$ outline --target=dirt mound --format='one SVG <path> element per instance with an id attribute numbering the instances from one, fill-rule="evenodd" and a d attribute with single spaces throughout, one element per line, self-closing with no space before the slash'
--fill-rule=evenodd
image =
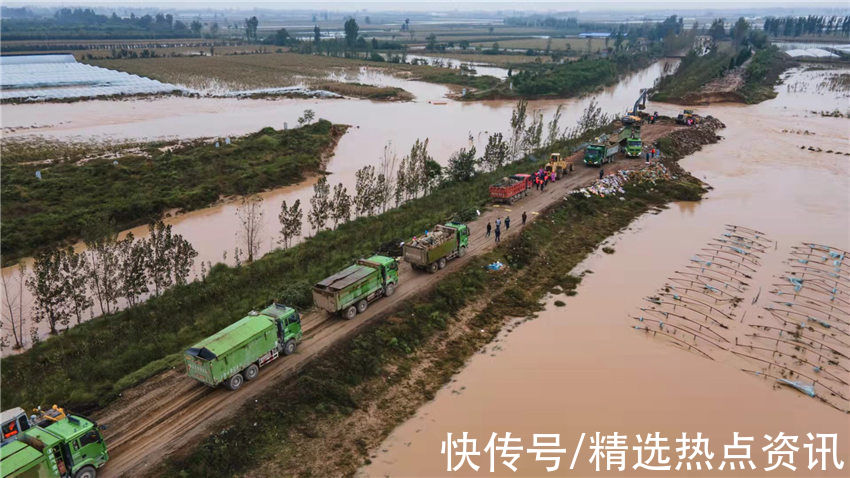
<path id="1" fill-rule="evenodd" d="M 721 138 L 715 131 L 726 127 L 724 123 L 713 117 L 709 116 L 702 119 L 699 125 L 682 129 L 675 130 L 665 137 L 660 139 L 658 143 L 665 160 L 676 161 L 701 149 L 704 145 L 718 142 Z"/>

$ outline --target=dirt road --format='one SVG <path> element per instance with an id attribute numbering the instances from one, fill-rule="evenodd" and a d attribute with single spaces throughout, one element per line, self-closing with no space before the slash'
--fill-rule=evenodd
<path id="1" fill-rule="evenodd" d="M 532 190 L 529 196 L 513 205 L 494 207 L 469 224 L 471 232 L 469 250 L 465 256 L 450 262 L 446 269 L 435 274 L 419 273 L 404 265 L 399 272 L 399 285 L 394 296 L 377 301 L 363 314 L 350 321 L 346 321 L 321 311 L 311 311 L 303 316 L 304 339 L 294 355 L 282 358 L 261 369 L 259 377 L 234 393 L 221 388 L 211 389 L 186 377 L 181 368 L 165 372 L 124 393 L 121 398 L 95 416 L 98 421 L 109 426 L 105 433 L 111 459 L 101 472 L 103 477 L 144 475 L 170 454 L 186 446 L 191 446 L 268 388 L 296 372 L 334 344 L 351 336 L 369 322 L 389 312 L 411 297 L 426 291 L 444 276 L 464 266 L 473 257 L 495 248 L 493 238 L 484 238 L 487 221 L 493 222 L 499 217 L 511 216 L 514 227 L 502 232 L 506 236 L 517 234 L 521 227 L 521 213 L 526 211 L 530 220 L 534 220 L 536 214 L 562 198 L 568 191 L 587 185 L 598 177 L 599 169 L 587 167 L 580 162 L 581 152 L 569 157 L 574 164 L 574 172 L 548 187 L 545 192 Z M 666 123 L 644 126 L 642 135 L 646 145 L 680 127 Z M 615 163 L 604 166 L 606 174 L 642 164 L 642 160 L 618 159 Z"/>

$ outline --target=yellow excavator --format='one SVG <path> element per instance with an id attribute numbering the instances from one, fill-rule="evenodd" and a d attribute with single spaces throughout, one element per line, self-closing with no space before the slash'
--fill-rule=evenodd
<path id="1" fill-rule="evenodd" d="M 682 113 L 677 116 L 676 121 L 679 124 L 689 124 L 689 119 L 691 123 L 695 125 L 700 123 L 701 119 L 701 116 L 695 113 L 694 110 L 686 109 Z"/>
<path id="2" fill-rule="evenodd" d="M 546 172 L 555 172 L 558 179 L 564 174 L 568 171 L 568 165 L 566 159 L 562 158 L 560 153 L 551 153 L 549 160 L 545 168 Z"/>

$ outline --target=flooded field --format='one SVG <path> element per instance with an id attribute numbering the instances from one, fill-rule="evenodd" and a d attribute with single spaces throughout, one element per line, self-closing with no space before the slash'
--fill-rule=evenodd
<path id="1" fill-rule="evenodd" d="M 740 476 L 741 467 L 718 469 L 735 432 L 754 438 L 751 455 L 757 469 L 746 474 L 764 474 L 770 463 L 765 447 L 780 433 L 799 436 L 793 470 L 781 466 L 771 473 L 783 476 L 844 476 L 850 451 L 849 415 L 765 376 L 742 371 L 743 361 L 717 353 L 714 361 L 634 327 L 640 308 L 699 252 L 726 231 L 729 223 L 762 230 L 775 244 L 762 253 L 736 316 L 768 315 L 764 308 L 777 299 L 770 292 L 799 257 L 793 254 L 808 241 L 847 250 L 850 245 L 850 167 L 849 120 L 822 117 L 810 111 L 830 110 L 842 101 L 839 92 L 792 91 L 780 86 L 778 98 L 755 106 L 726 105 L 701 108 L 698 113 L 714 115 L 726 123 L 725 139 L 683 160 L 683 166 L 715 188 L 700 203 L 679 203 L 657 214 L 648 214 L 605 245 L 615 253 L 598 252 L 580 265 L 574 273 L 587 271 L 575 297 L 550 297 L 540 316 L 505 333 L 467 364 L 466 368 L 371 454 L 371 465 L 360 471 L 365 476 L 466 476 L 489 473 L 489 455 L 483 450 L 492 433 L 520 436 L 524 448 L 532 448 L 532 434 L 557 433 L 564 452 L 557 475 L 572 473 L 581 476 L 598 474 L 588 445 L 595 433 L 627 435 L 626 474 L 658 475 L 658 471 L 634 470 L 636 436 L 657 432 L 668 438 L 670 466 L 677 467 L 676 439 L 685 431 L 692 439 L 698 431 L 709 438 L 713 469 L 687 467 L 688 475 Z M 843 472 L 829 462 L 828 471 L 808 470 L 807 433 L 838 433 L 838 461 L 845 460 Z M 450 432 L 455 440 L 464 432 L 478 439 L 477 474 L 467 465 L 455 472 L 446 472 L 447 460 L 440 447 Z M 522 451 L 515 474 L 496 457 L 496 473 L 535 477 L 546 474 L 545 463 Z M 794 71 L 786 82 L 816 83 L 818 73 Z M 649 108 L 672 114 L 675 108 L 650 103 Z M 850 387 L 839 385 L 834 388 L 847 397 Z M 578 454 L 573 455 L 584 432 L 585 438 Z M 601 458 L 601 474 L 606 472 L 606 458 Z M 834 326 L 846 331 L 848 327 L 837 320 Z M 839 379 L 847 381 L 850 374 L 839 372 Z M 817 384 L 818 395 L 829 395 Z"/>
<path id="2" fill-rule="evenodd" d="M 377 165 L 387 143 L 401 158 L 417 138 L 431 138 L 428 151 L 440 164 L 446 164 L 451 153 L 469 144 L 469 135 L 482 151 L 488 133 L 507 132 L 514 103 L 505 101 L 459 102 L 446 98 L 449 91 L 445 86 L 399 79 L 364 68 L 359 77 L 346 80 L 402 87 L 417 96 L 414 102 L 385 103 L 362 100 L 277 99 L 273 100 L 251 100 L 173 97 L 122 101 L 91 101 L 69 104 L 3 105 L 2 110 L 4 135 L 12 137 L 35 135 L 51 138 L 75 140 L 128 140 L 168 138 L 222 137 L 250 133 L 268 125 L 277 128 L 295 125 L 305 109 L 313 109 L 318 117 L 353 126 L 342 138 L 327 167 L 329 184 L 343 183 L 351 192 L 354 188 L 354 172 L 366 164 Z M 233 251 L 239 244 L 235 202 L 225 202 L 214 207 L 169 217 L 166 221 L 199 251 L 194 273 L 201 273 L 201 263 L 233 262 Z M 561 127 L 572 127 L 593 97 L 604 112 L 619 113 L 631 106 L 642 88 L 650 86 L 665 70 L 666 61 L 660 61 L 592 97 L 568 100 L 535 101 L 529 104 L 529 112 L 539 110 L 547 121 L 558 105 L 563 105 Z M 261 254 L 278 247 L 278 215 L 282 201 L 292 202 L 298 198 L 305 205 L 312 194 L 314 178 L 297 185 L 264 193 Z M 136 237 L 146 237 L 147 227 L 139 227 L 131 230 Z M 26 307 L 31 302 L 25 289 L 23 299 Z M 6 267 L 2 273 L 10 278 L 14 271 Z M 304 233 L 313 234 L 306 223 Z"/>

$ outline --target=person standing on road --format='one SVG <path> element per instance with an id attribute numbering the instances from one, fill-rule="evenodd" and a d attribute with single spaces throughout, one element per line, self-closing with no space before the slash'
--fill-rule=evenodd
<path id="1" fill-rule="evenodd" d="M 492 226 L 490 222 L 488 220 L 488 223 L 486 227 L 486 232 L 485 237 L 490 237 L 491 233 Z"/>
<path id="2" fill-rule="evenodd" d="M 509 229 L 510 222 L 510 218 L 508 215 L 505 220 L 506 231 L 507 230 Z"/>
<path id="3" fill-rule="evenodd" d="M 500 229 L 501 223 L 502 222 L 500 217 L 496 219 L 495 225 L 497 232 Z"/>
<path id="4" fill-rule="evenodd" d="M 524 226 L 526 222 L 527 218 L 527 215 L 525 211 L 524 210 L 521 217 L 522 221 L 522 225 Z"/>
<path id="5" fill-rule="evenodd" d="M 600 181 L 603 178 L 604 174 L 604 169 L 600 167 L 599 176 Z"/>
<path id="6" fill-rule="evenodd" d="M 501 233 L 500 231 L 500 227 L 497 223 L 497 225 L 495 229 L 495 241 L 496 243 L 500 243 L 500 237 Z"/>

